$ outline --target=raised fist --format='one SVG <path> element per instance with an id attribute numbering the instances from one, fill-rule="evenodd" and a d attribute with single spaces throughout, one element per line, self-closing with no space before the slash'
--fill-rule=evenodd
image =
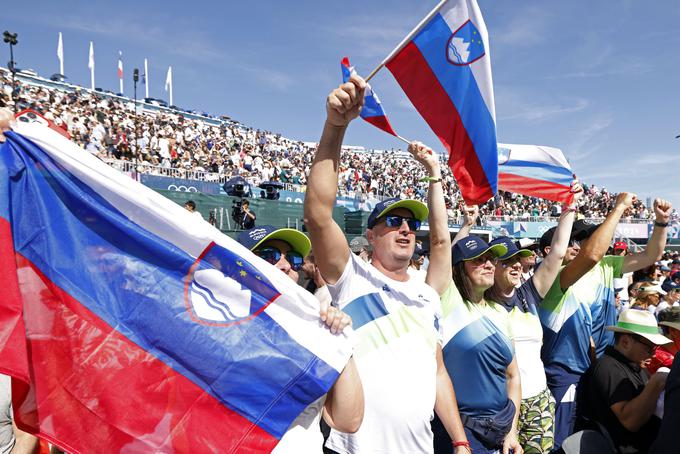
<path id="1" fill-rule="evenodd" d="M 365 81 L 357 75 L 353 75 L 347 83 L 344 83 L 330 93 L 326 100 L 327 121 L 331 126 L 342 127 L 347 126 L 351 121 L 359 115 L 364 101 L 364 93 L 366 85 Z"/>

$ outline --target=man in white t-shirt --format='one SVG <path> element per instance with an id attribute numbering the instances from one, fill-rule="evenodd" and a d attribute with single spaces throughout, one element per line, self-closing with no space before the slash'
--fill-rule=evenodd
<path id="1" fill-rule="evenodd" d="M 342 139 L 350 121 L 357 117 L 363 103 L 365 82 L 356 75 L 328 96 L 326 105 L 327 119 L 310 172 L 305 200 L 305 224 L 311 238 L 316 263 L 336 304 L 352 318 L 357 340 L 353 356 L 364 388 L 365 410 L 361 428 L 355 434 L 343 434 L 333 430 L 325 446 L 342 454 L 351 453 L 433 453 L 433 438 L 430 423 L 435 410 L 457 446 L 456 453 L 467 452 L 467 442 L 458 410 L 452 385 L 442 361 L 441 339 L 438 329 L 439 297 L 431 287 L 410 277 L 407 271 L 415 245 L 415 232 L 428 214 L 427 207 L 419 201 L 391 199 L 378 204 L 369 217 L 366 237 L 373 250 L 371 264 L 351 253 L 342 229 L 334 222 L 332 214 L 336 196 Z"/>

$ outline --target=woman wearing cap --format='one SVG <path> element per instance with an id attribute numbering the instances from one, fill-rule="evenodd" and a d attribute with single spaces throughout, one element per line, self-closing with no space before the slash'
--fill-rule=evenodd
<path id="1" fill-rule="evenodd" d="M 463 232 L 458 234 L 452 251 L 438 161 L 425 145 L 415 142 L 409 145 L 409 152 L 426 167 L 430 182 L 428 196 L 430 235 L 430 260 L 426 280 L 441 296 L 442 314 L 439 326 L 442 337 L 444 363 L 453 383 L 467 438 L 474 453 L 508 453 L 511 449 L 516 454 L 523 452 L 517 438 L 517 421 L 521 396 L 520 377 L 513 351 L 508 313 L 503 307 L 486 298 L 484 293 L 493 285 L 496 259 L 507 252 L 507 248 L 500 244 L 489 246 L 480 237 L 466 236 L 473 224 L 473 218 L 467 213 Z M 433 424 L 436 453 L 452 453 L 452 445 L 440 422 L 436 418 Z"/>
<path id="2" fill-rule="evenodd" d="M 308 406 L 295 420 L 272 452 L 280 454 L 284 453 L 321 452 L 324 441 L 319 425 L 321 416 L 332 427 L 342 432 L 352 433 L 357 431 L 363 419 L 364 407 L 364 397 L 361 382 L 353 358 L 351 358 L 328 393 Z M 294 229 L 277 229 L 269 224 L 240 233 L 237 241 L 285 274 L 293 281 L 298 282 L 298 271 L 302 269 L 304 257 L 308 255 L 311 249 L 311 243 L 305 234 Z M 340 310 L 327 304 L 322 304 L 320 312 L 321 318 L 333 333 L 341 333 L 346 326 L 351 325 L 351 318 Z"/>
<path id="3" fill-rule="evenodd" d="M 656 313 L 656 307 L 660 302 L 662 296 L 667 293 L 657 284 L 651 282 L 647 282 L 639 287 L 636 299 L 634 304 L 630 308 L 646 310 L 654 314 Z"/>
<path id="4" fill-rule="evenodd" d="M 548 453 L 553 448 L 554 436 L 555 401 L 548 387 L 543 363 L 540 356 L 543 339 L 543 331 L 538 315 L 539 306 L 558 275 L 563 259 L 566 254 L 578 200 L 583 192 L 581 186 L 574 180 L 571 191 L 573 195 L 571 203 L 563 209 L 548 252 L 541 264 L 530 279 L 521 284 L 522 269 L 521 258 L 533 255 L 528 249 L 518 249 L 512 239 L 506 236 L 495 239 L 490 245 L 500 244 L 506 246 L 507 253 L 499 257 L 495 271 L 494 284 L 486 293 L 489 298 L 498 303 L 508 311 L 516 356 L 522 382 L 522 399 L 519 420 L 519 440 L 525 453 Z"/>

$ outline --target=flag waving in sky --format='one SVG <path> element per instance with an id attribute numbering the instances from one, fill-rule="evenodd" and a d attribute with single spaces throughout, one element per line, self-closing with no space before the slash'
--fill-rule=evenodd
<path id="1" fill-rule="evenodd" d="M 123 52 L 119 51 L 119 55 L 117 73 L 119 79 L 120 91 L 121 95 L 123 92 L 123 68 L 122 53 Z"/>
<path id="2" fill-rule="evenodd" d="M 57 52 L 57 56 L 59 60 L 60 68 L 60 74 L 64 76 L 64 54 L 63 47 L 62 34 L 63 33 L 59 32 Z"/>
<path id="3" fill-rule="evenodd" d="M 398 136 L 393 129 L 377 95 L 369 84 L 366 88 L 364 93 L 364 104 L 360 115 L 365 121 L 386 132 L 395 136 Z M 344 57 L 341 63 L 343 82 L 349 81 L 350 77 L 356 73 L 355 68 L 350 65 L 348 57 Z"/>
<path id="4" fill-rule="evenodd" d="M 329 390 L 348 360 L 352 348 L 346 337 L 332 335 L 319 320 L 317 299 L 266 262 L 176 204 L 113 169 L 47 127 L 19 122 L 0 149 L 0 280 L 4 295 L 0 304 L 0 372 L 13 376 L 13 403 L 18 427 L 54 442 L 68 452 L 152 452 L 269 452 L 302 410 Z"/>
<path id="5" fill-rule="evenodd" d="M 450 0 L 441 2 L 402 42 L 382 63 L 389 69 L 413 104 L 449 152 L 449 164 L 467 204 L 479 204 L 488 201 L 497 191 L 498 170 L 495 115 L 488 36 L 484 22 L 476 0 Z"/>
<path id="6" fill-rule="evenodd" d="M 522 145 L 498 144 L 499 162 L 499 188 L 503 190 L 564 203 L 568 203 L 573 196 L 571 192 L 571 183 L 575 176 L 562 151 L 556 148 L 532 145 Z"/>
<path id="7" fill-rule="evenodd" d="M 173 83 L 172 72 L 172 68 L 173 67 L 169 66 L 166 78 L 165 86 L 165 90 L 170 93 L 169 94 L 169 99 L 170 105 L 173 105 Z"/>

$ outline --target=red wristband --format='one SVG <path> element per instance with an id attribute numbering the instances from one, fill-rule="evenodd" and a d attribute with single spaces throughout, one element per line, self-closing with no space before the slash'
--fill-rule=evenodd
<path id="1" fill-rule="evenodd" d="M 452 444 L 454 448 L 460 447 L 464 447 L 468 448 L 469 451 L 472 452 L 472 450 L 469 442 L 467 441 L 457 441 L 459 442 L 452 441 Z"/>

